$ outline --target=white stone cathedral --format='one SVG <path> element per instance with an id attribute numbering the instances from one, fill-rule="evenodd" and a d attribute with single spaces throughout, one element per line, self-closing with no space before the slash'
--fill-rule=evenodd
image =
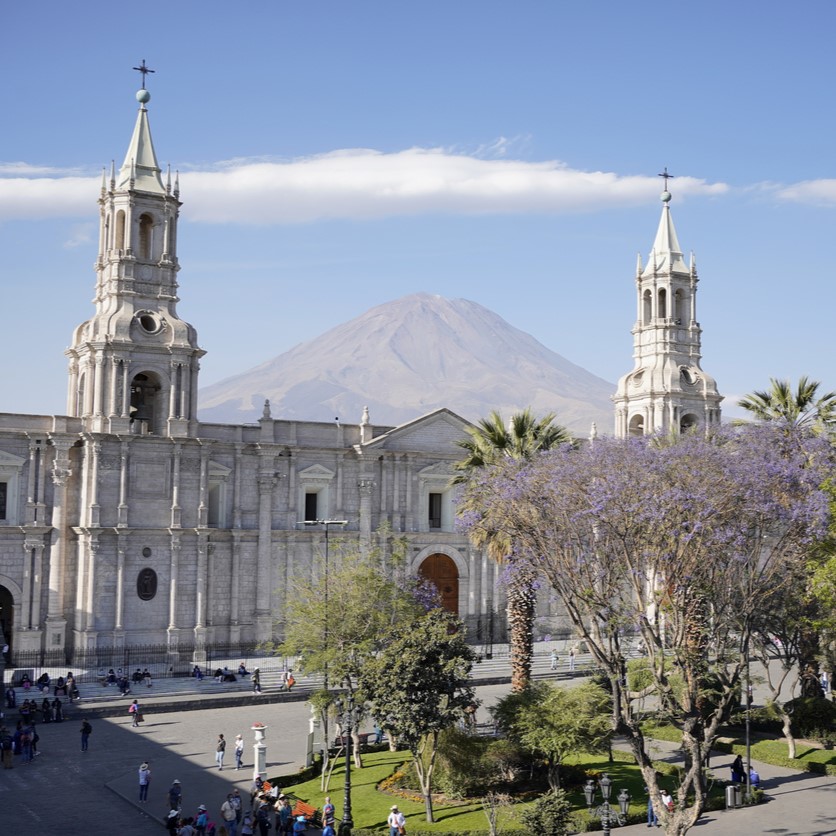
<path id="1" fill-rule="evenodd" d="M 474 643 L 504 640 L 504 604 L 496 564 L 455 530 L 452 476 L 469 423 L 445 408 L 397 427 L 373 426 L 367 412 L 353 425 L 272 419 L 268 402 L 256 424 L 232 425 L 199 422 L 197 415 L 201 351 L 195 328 L 177 316 L 179 182 L 161 174 L 145 108 L 151 97 L 144 87 L 137 95 L 139 111 L 123 166 L 102 179 L 94 315 L 75 329 L 70 349 L 67 415 L 0 414 L 0 624 L 14 664 L 24 657 L 27 665 L 88 662 L 120 648 L 153 646 L 171 661 L 201 661 L 208 645 L 241 647 L 282 638 L 285 608 L 292 603 L 295 580 L 317 577 L 343 546 L 376 551 L 391 570 L 395 540 L 406 542 L 406 573 L 425 576 L 439 588 L 443 605 L 462 618 Z M 634 329 L 636 369 L 621 380 L 615 398 L 617 436 L 713 424 L 721 419 L 716 385 L 700 368 L 700 328 L 696 321 L 696 269 L 685 267 L 670 217 L 667 196 L 650 263 L 637 274 L 638 319 Z M 567 625 L 544 592 L 538 605 L 538 635 L 561 634 Z"/>
<path id="2" fill-rule="evenodd" d="M 274 420 L 267 402 L 261 420 L 248 426 L 201 423 L 197 418 L 200 350 L 196 329 L 177 316 L 179 182 L 161 174 L 152 140 L 146 106 L 151 96 L 144 88 L 136 95 L 140 108 L 123 166 L 102 180 L 94 314 L 72 334 L 66 416 L 0 414 L 0 625 L 13 654 L 57 662 L 94 658 L 97 650 L 139 645 L 164 647 L 172 659 L 200 659 L 207 644 L 249 645 L 282 637 L 285 606 L 292 601 L 294 580 L 322 572 L 329 539 L 332 562 L 343 545 L 379 550 L 383 564 L 390 560 L 395 537 L 407 540 L 407 573 L 429 577 L 439 588 L 444 605 L 462 617 L 474 642 L 502 635 L 503 608 L 495 564 L 455 529 L 451 478 L 468 422 L 444 409 L 397 427 L 372 426 L 367 411 L 357 425 Z M 317 525 L 316 520 L 345 521 L 345 525 Z"/>
<path id="3" fill-rule="evenodd" d="M 695 258 L 692 253 L 689 266 L 685 264 L 670 212 L 671 193 L 666 188 L 661 197 L 663 206 L 657 234 L 646 266 L 638 259 L 636 274 L 636 321 L 632 330 L 634 341 L 634 369 L 619 380 L 617 391 L 613 398 L 615 406 L 615 435 L 619 438 L 655 434 L 676 435 L 691 430 L 706 430 L 720 423 L 722 397 L 718 392 L 716 382 L 701 369 L 701 329 L 696 317 L 697 275 Z"/>

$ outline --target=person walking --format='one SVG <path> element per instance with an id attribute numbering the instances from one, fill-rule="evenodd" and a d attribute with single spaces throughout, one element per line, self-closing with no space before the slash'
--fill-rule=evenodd
<path id="1" fill-rule="evenodd" d="M 53 715 L 53 721 L 57 723 L 63 722 L 63 705 L 60 699 L 57 696 L 52 703 Z"/>
<path id="2" fill-rule="evenodd" d="M 237 825 L 236 808 L 233 799 L 232 793 L 229 793 L 226 798 L 220 809 L 221 816 L 227 829 L 229 836 L 237 836 Z"/>
<path id="3" fill-rule="evenodd" d="M 569 671 L 574 673 L 575 669 L 575 650 L 574 646 L 569 649 Z"/>
<path id="4" fill-rule="evenodd" d="M 401 834 L 405 833 L 405 818 L 396 805 L 393 805 L 387 819 L 387 823 L 389 827 L 389 832 L 390 836 L 398 836 Z"/>
<path id="5" fill-rule="evenodd" d="M 217 742 L 215 759 L 219 770 L 223 770 L 223 763 L 225 752 L 226 742 L 223 734 L 219 734 L 218 740 Z"/>
<path id="6" fill-rule="evenodd" d="M 260 668 L 255 668 L 252 674 L 252 689 L 254 694 L 258 693 L 259 694 L 261 693 L 260 672 Z"/>
<path id="7" fill-rule="evenodd" d="M 182 787 L 179 779 L 175 779 L 168 791 L 168 801 L 169 809 L 180 811 L 182 807 Z"/>
<path id="8" fill-rule="evenodd" d="M 323 823 L 327 825 L 329 824 L 333 827 L 335 823 L 335 807 L 331 800 L 330 796 L 326 796 L 324 805 L 323 806 Z"/>
<path id="9" fill-rule="evenodd" d="M 552 649 L 551 654 L 551 670 L 556 671 L 558 667 L 558 663 L 559 659 L 556 649 Z"/>
<path id="10" fill-rule="evenodd" d="M 140 766 L 138 771 L 139 785 L 139 801 L 142 803 L 146 803 L 148 798 L 148 793 L 151 777 L 151 771 L 148 762 L 143 762 Z"/>
<path id="11" fill-rule="evenodd" d="M 239 790 L 235 788 L 232 793 L 232 803 L 234 807 L 236 815 L 236 824 L 240 826 L 242 819 L 242 801 Z"/>
<path id="12" fill-rule="evenodd" d="M 88 751 L 89 739 L 90 735 L 92 732 L 92 725 L 84 718 L 80 729 L 81 739 L 81 751 L 85 752 Z"/>
<path id="13" fill-rule="evenodd" d="M 234 752 L 236 764 L 236 770 L 239 770 L 243 768 L 243 759 L 244 743 L 242 735 L 238 734 L 235 739 Z"/>
<path id="14" fill-rule="evenodd" d="M 142 716 L 138 700 L 135 699 L 131 705 L 128 710 L 132 717 L 132 727 L 137 727 L 142 720 L 141 719 Z"/>
<path id="15" fill-rule="evenodd" d="M 647 806 L 647 827 L 660 826 L 658 820 L 653 804 L 651 792 L 648 787 L 645 787 L 645 791 L 648 795 Z"/>
<path id="16" fill-rule="evenodd" d="M 9 769 L 13 768 L 13 762 L 14 744 L 13 739 L 4 725 L 0 730 L 0 754 L 2 757 L 3 769 Z"/>

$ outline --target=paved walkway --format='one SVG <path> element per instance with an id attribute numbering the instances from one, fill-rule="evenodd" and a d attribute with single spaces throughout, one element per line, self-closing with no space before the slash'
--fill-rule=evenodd
<path id="1" fill-rule="evenodd" d="M 116 831 L 125 836 L 161 833 L 167 787 L 177 777 L 184 787 L 184 809 L 190 812 L 204 802 L 215 818 L 226 793 L 236 786 L 248 800 L 252 765 L 252 722 L 259 721 L 267 724 L 268 770 L 273 774 L 291 772 L 303 764 L 309 714 L 305 701 L 285 699 L 274 703 L 182 711 L 158 711 L 152 708 L 150 699 L 146 701 L 146 724 L 134 730 L 126 712 L 94 720 L 89 752 L 80 752 L 80 727 L 84 704 L 63 724 L 39 725 L 41 755 L 30 764 L 17 764 L 13 771 L 0 770 L 0 830 L 10 833 L 24 830 L 33 834 L 75 834 Z M 709 814 L 695 830 L 708 836 L 733 833 L 742 836 L 765 833 L 804 836 L 836 835 L 836 778 L 816 776 L 758 764 L 770 801 L 757 807 Z M 214 764 L 214 746 L 219 732 L 231 742 L 239 732 L 245 736 L 248 768 L 239 773 L 230 767 L 218 772 Z M 487 707 L 508 691 L 507 683 L 479 686 L 480 721 L 487 721 Z M 137 769 L 143 759 L 151 764 L 152 780 L 148 804 L 139 803 Z M 717 774 L 723 777 L 732 757 L 718 755 L 711 764 Z M 625 834 L 647 832 L 644 825 L 613 829 Z M 659 743 L 659 757 L 675 757 L 670 746 Z M 229 767 L 235 764 L 231 753 L 226 756 Z"/>

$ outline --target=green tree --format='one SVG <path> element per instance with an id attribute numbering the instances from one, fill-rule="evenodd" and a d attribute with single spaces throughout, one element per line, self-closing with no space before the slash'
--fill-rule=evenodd
<path id="1" fill-rule="evenodd" d="M 811 542 L 825 535 L 829 516 L 822 485 L 833 467 L 834 450 L 826 438 L 765 423 L 706 435 L 689 434 L 670 445 L 651 438 L 601 439 L 570 454 L 553 451 L 525 464 L 511 462 L 496 468 L 477 485 L 484 516 L 501 512 L 503 529 L 514 540 L 516 559 L 528 560 L 546 577 L 596 662 L 609 679 L 618 733 L 626 737 L 654 799 L 659 789 L 650 751 L 625 681 L 628 650 L 634 631 L 638 631 L 646 649 L 653 688 L 663 712 L 682 733 L 683 764 L 672 811 L 657 811 L 668 836 L 680 836 L 696 823 L 705 807 L 707 796 L 704 767 L 723 720 L 738 697 L 747 661 L 746 652 L 758 614 L 777 594 L 792 595 L 797 569 L 808 559 Z M 483 524 L 478 514 L 465 520 L 471 527 Z"/>
<path id="2" fill-rule="evenodd" d="M 399 745 L 409 749 L 425 803 L 427 822 L 433 822 L 432 783 L 440 733 L 465 717 L 466 711 L 475 701 L 469 678 L 474 655 L 464 638 L 461 622 L 446 611 L 436 608 L 411 621 L 394 626 L 389 641 L 374 660 L 365 665 L 360 675 L 361 692 L 377 722 L 395 736 Z"/>
<path id="3" fill-rule="evenodd" d="M 494 411 L 469 430 L 469 438 L 456 442 L 467 454 L 454 466 L 458 472 L 453 484 L 465 484 L 473 479 L 474 473 L 497 464 L 506 459 L 529 460 L 538 453 L 574 442 L 566 427 L 553 423 L 556 416 L 552 413 L 538 419 L 527 409 L 513 414 L 507 426 L 499 412 Z M 498 525 L 492 531 L 484 527 L 472 530 L 472 538 L 475 545 L 486 549 L 491 559 L 500 564 L 508 563 L 507 590 L 507 615 L 510 637 L 510 654 L 512 670 L 512 690 L 517 691 L 524 689 L 530 680 L 534 638 L 533 631 L 536 609 L 536 575 L 528 566 L 514 563 L 510 558 L 513 544 Z M 470 506 L 466 499 L 460 509 L 466 512 Z"/>
<path id="4" fill-rule="evenodd" d="M 749 412 L 757 421 L 782 424 L 799 430 L 830 434 L 836 431 L 836 391 L 819 395 L 820 383 L 802 375 L 794 389 L 788 380 L 770 379 L 770 388 L 765 391 L 756 391 L 739 400 L 739 405 Z M 818 683 L 823 634 L 827 627 L 820 623 L 822 613 L 815 590 L 815 575 L 822 563 L 822 555 L 834 550 L 818 548 L 809 563 L 807 575 L 799 578 L 800 593 L 792 607 L 791 620 L 784 619 L 790 632 L 797 635 L 791 644 L 783 644 L 784 655 L 791 649 L 798 664 L 802 695 L 815 698 L 820 692 Z M 784 728 L 789 729 L 789 720 L 784 716 Z M 760 652 L 765 652 L 762 640 Z"/>
<path id="5" fill-rule="evenodd" d="M 492 712 L 502 729 L 535 756 L 543 758 L 547 767 L 549 785 L 554 792 L 560 788 L 560 765 L 580 753 L 605 751 L 612 735 L 611 697 L 603 688 L 589 681 L 573 688 L 561 688 L 549 683 L 541 682 L 532 684 L 521 694 L 512 694 L 500 701 Z"/>
<path id="6" fill-rule="evenodd" d="M 326 676 L 329 683 L 354 691 L 363 668 L 383 647 L 396 624 L 412 621 L 422 610 L 411 587 L 401 587 L 382 573 L 380 556 L 377 552 L 342 551 L 338 548 L 330 556 L 328 571 L 320 564 L 314 578 L 297 578 L 286 599 L 285 640 L 276 651 L 282 654 L 303 657 L 306 672 Z M 334 693 L 324 689 L 311 697 L 311 702 L 319 713 L 325 737 L 329 738 L 329 727 L 334 714 Z M 323 788 L 330 773 L 326 745 L 323 775 Z M 360 746 L 354 746 L 355 762 L 360 765 Z M 396 551 L 392 560 L 397 564 L 403 557 Z M 357 711 L 363 712 L 362 702 L 357 699 Z"/>
<path id="7" fill-rule="evenodd" d="M 790 381 L 770 378 L 770 389 L 763 391 L 756 391 L 743 397 L 737 404 L 759 421 L 780 421 L 801 429 L 832 430 L 836 427 L 836 391 L 819 395 L 820 383 L 801 376 L 794 391 Z"/>

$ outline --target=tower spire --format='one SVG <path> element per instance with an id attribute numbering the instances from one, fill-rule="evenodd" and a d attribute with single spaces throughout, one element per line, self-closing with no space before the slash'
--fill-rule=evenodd
<path id="1" fill-rule="evenodd" d="M 720 396 L 715 381 L 701 369 L 701 329 L 696 317 L 696 294 L 698 279 L 693 254 L 690 267 L 686 266 L 673 223 L 670 210 L 671 195 L 667 184 L 673 176 L 665 168 L 659 176 L 664 178 L 665 188 L 661 195 L 663 209 L 655 239 L 645 269 L 638 260 L 636 284 L 637 296 L 637 319 L 632 330 L 634 341 L 634 369 L 620 379 L 614 400 L 616 413 L 615 432 L 617 437 L 660 433 L 674 435 L 700 427 L 705 431 L 720 422 Z"/>
<path id="2" fill-rule="evenodd" d="M 159 194 L 165 194 L 165 189 L 161 177 L 161 170 L 158 164 L 151 135 L 146 105 L 151 99 L 150 93 L 145 87 L 146 74 L 156 72 L 146 67 L 144 58 L 140 66 L 133 68 L 142 73 L 142 88 L 135 94 L 140 106 L 132 137 L 119 175 L 118 187 Z M 131 173 L 133 167 L 135 171 L 132 179 Z"/>

